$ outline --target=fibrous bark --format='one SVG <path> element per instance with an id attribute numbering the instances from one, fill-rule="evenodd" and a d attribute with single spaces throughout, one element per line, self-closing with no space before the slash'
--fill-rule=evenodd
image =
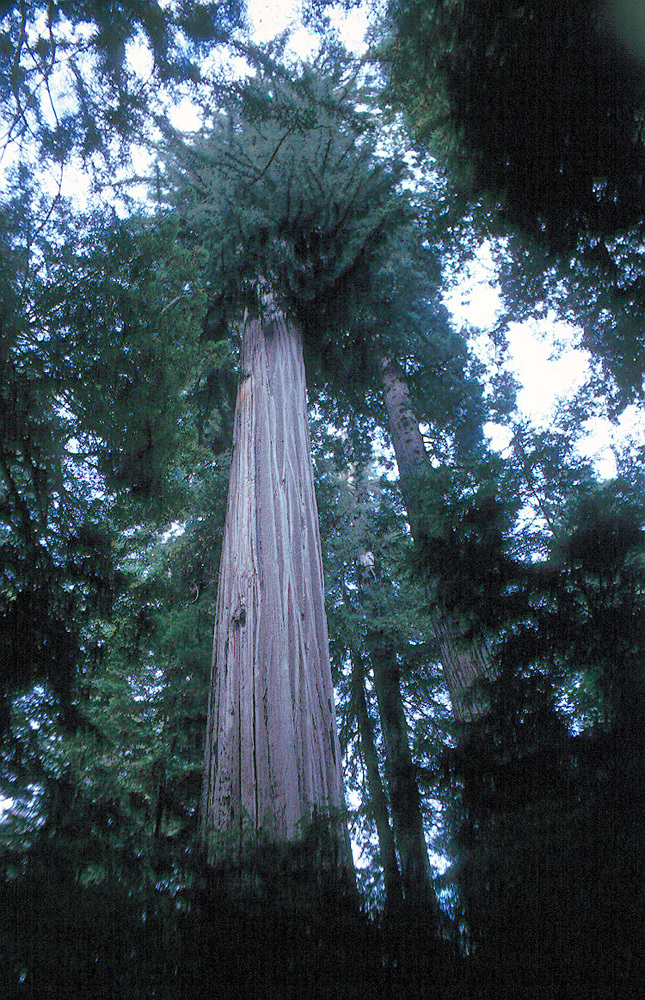
<path id="1" fill-rule="evenodd" d="M 432 628 L 439 647 L 445 680 L 456 722 L 467 722 L 479 716 L 485 709 L 485 701 L 479 689 L 480 682 L 491 676 L 490 651 L 485 640 L 470 638 L 460 616 L 441 606 L 431 588 L 428 588 L 429 613 Z M 406 380 L 400 365 L 393 360 L 382 359 L 381 374 L 390 436 L 397 460 L 401 489 L 413 538 L 417 544 L 428 529 L 424 521 L 420 501 L 419 488 L 430 467 L 429 459 L 412 405 Z"/>
<path id="2" fill-rule="evenodd" d="M 246 319 L 243 336 L 242 376 L 237 397 L 230 485 L 220 572 L 206 743 L 202 812 L 203 835 L 212 861 L 220 839 L 241 843 L 246 834 L 262 831 L 275 840 L 291 840 L 316 806 L 338 811 L 343 805 L 341 762 L 336 726 L 324 604 L 322 561 L 307 419 L 305 378 L 300 331 L 265 299 L 262 317 Z"/>

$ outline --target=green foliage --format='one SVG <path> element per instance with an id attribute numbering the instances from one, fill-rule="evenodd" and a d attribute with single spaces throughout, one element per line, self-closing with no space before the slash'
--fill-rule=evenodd
<path id="1" fill-rule="evenodd" d="M 385 51 L 396 86 L 394 92 L 426 139 L 426 116 L 416 110 L 429 104 L 437 86 L 446 88 L 451 119 L 473 161 L 477 182 L 502 197 L 506 216 L 536 236 L 544 236 L 554 250 L 573 249 L 578 233 L 587 227 L 603 236 L 640 221 L 644 209 L 639 185 L 643 170 L 643 148 L 637 123 L 642 112 L 645 81 L 640 60 L 626 49 L 604 4 L 593 1 L 555 6 L 542 0 L 523 5 L 512 0 L 469 0 L 465 3 L 431 3 L 405 0 L 389 5 L 394 37 Z M 410 70 L 409 83 L 402 83 Z"/>
<path id="2" fill-rule="evenodd" d="M 51 996 L 69 991 L 80 997 L 145 996 L 152 989 L 160 996 L 178 996 L 175 992 L 161 993 L 165 983 L 174 983 L 175 955 L 170 950 L 173 904 L 169 894 L 164 896 L 151 884 L 135 889 L 137 861 L 131 864 L 127 879 L 103 871 L 104 857 L 80 852 L 77 843 L 44 844 L 24 859 L 12 862 L 5 856 L 3 862 L 1 940 L 6 962 L 3 990 L 8 998 Z"/>
<path id="3" fill-rule="evenodd" d="M 432 799 L 436 793 L 436 761 L 448 726 L 434 643 L 428 640 L 423 613 L 426 598 L 418 581 L 408 571 L 410 539 L 406 537 L 396 483 L 376 474 L 374 459 L 361 466 L 361 450 L 368 442 L 359 438 L 356 450 L 345 435 L 332 435 L 324 425 L 314 424 L 314 449 L 326 585 L 326 605 L 330 636 L 330 649 L 335 680 L 346 789 L 352 803 L 351 822 L 352 839 L 362 852 L 358 870 L 360 888 L 372 906 L 396 908 L 392 899 L 386 899 L 380 852 L 384 846 L 376 842 L 374 792 L 367 780 L 366 753 L 359 726 L 355 671 L 360 668 L 384 787 L 386 772 L 382 727 L 375 695 L 373 671 L 386 666 L 398 676 L 407 719 L 414 778 L 422 794 L 422 806 L 429 840 L 434 843 L 439 824 Z M 426 920 L 436 929 L 434 911 L 429 907 L 417 929 Z M 386 789 L 387 808 L 390 812 L 390 794 Z"/>
<path id="4" fill-rule="evenodd" d="M 126 225 L 109 216 L 92 218 L 84 234 L 76 220 L 68 233 L 64 250 L 49 261 L 51 276 L 37 302 L 40 315 L 46 318 L 49 346 L 59 378 L 79 379 L 72 392 L 67 391 L 66 405 L 76 419 L 69 428 L 78 441 L 81 453 L 99 447 L 97 469 L 110 489 L 126 486 L 134 493 L 148 498 L 161 490 L 169 468 L 191 432 L 181 395 L 195 366 L 195 340 L 204 299 L 200 281 L 203 261 L 197 251 L 185 251 L 178 242 L 175 223 L 159 220 L 153 224 L 132 220 Z"/>
<path id="5" fill-rule="evenodd" d="M 446 50 L 450 41 L 450 22 L 447 14 L 452 5 L 439 4 L 425 0 L 404 0 L 398 3 L 388 3 L 375 49 L 375 54 L 386 75 L 387 87 L 382 95 L 385 107 L 394 105 L 403 108 L 411 132 L 421 144 L 429 144 L 434 152 L 440 150 L 449 156 L 455 140 L 450 131 L 451 115 L 449 97 L 445 83 L 445 68 Z"/>
<path id="6" fill-rule="evenodd" d="M 563 609 L 576 623 L 576 629 L 562 629 L 569 668 L 578 667 L 593 683 L 596 699 L 597 721 L 626 738 L 639 740 L 645 701 L 645 680 L 642 667 L 642 650 L 644 641 L 642 580 L 645 554 L 643 528 L 643 511 L 641 497 L 635 499 L 630 484 L 618 480 L 583 497 L 573 512 L 573 531 L 560 544 L 561 557 L 575 591 L 568 608 Z"/>
<path id="7" fill-rule="evenodd" d="M 337 367 L 346 378 L 362 379 L 374 369 L 374 352 L 369 349 L 368 337 L 386 339 L 387 321 L 405 272 L 395 265 L 399 236 L 411 223 L 410 205 L 397 188 L 406 168 L 397 156 L 375 156 L 378 123 L 369 109 L 370 94 L 356 87 L 354 66 L 336 58 L 331 66 L 312 65 L 284 67 L 272 55 L 255 55 L 256 75 L 219 95 L 224 109 L 215 116 L 212 128 L 192 148 L 173 146 L 177 165 L 169 178 L 180 183 L 180 207 L 186 226 L 209 251 L 207 335 L 220 340 L 227 323 L 243 314 L 245 308 L 260 309 L 263 293 L 270 290 L 280 306 L 296 318 L 303 330 L 306 350 L 322 362 L 327 375 Z M 386 312 L 374 319 L 383 305 Z"/>
<path id="8" fill-rule="evenodd" d="M 136 220 L 126 224 L 111 216 L 71 217 L 63 204 L 45 232 L 39 221 L 40 204 L 22 170 L 17 179 L 21 187 L 3 203 L 1 341 L 0 547 L 3 573 L 0 611 L 4 648 L 0 672 L 2 736 L 15 778 L 30 755 L 11 731 L 11 700 L 41 682 L 58 701 L 66 727 L 74 729 L 82 721 L 75 704 L 74 679 L 77 669 L 92 659 L 97 622 L 109 620 L 110 608 L 127 581 L 118 562 L 124 539 L 115 535 L 116 525 L 129 526 L 141 515 L 141 499 L 154 497 L 145 510 L 149 520 L 164 519 L 184 500 L 177 451 L 190 448 L 192 433 L 182 392 L 194 367 L 201 308 L 200 258 L 180 248 L 172 222 Z"/>
<path id="9" fill-rule="evenodd" d="M 77 843 L 42 838 L 29 853 L 2 856 L 0 940 L 5 961 L 5 995 L 11 1000 L 71 991 L 80 998 L 147 997 L 176 998 L 234 991 L 237 997 L 302 996 L 352 998 L 367 988 L 390 1000 L 401 1000 L 416 989 L 426 996 L 445 996 L 446 964 L 436 943 L 423 950 L 424 962 L 414 962 L 416 948 L 365 914 L 343 866 L 337 867 L 326 826 L 317 818 L 303 833 L 302 839 L 289 846 L 258 844 L 233 864 L 205 867 L 198 856 L 169 864 L 159 855 L 135 857 L 117 873 L 105 870 L 105 861 Z"/>
<path id="10" fill-rule="evenodd" d="M 512 237 L 500 275 L 508 317 L 516 323 L 529 310 L 545 316 L 554 306 L 561 317 L 584 328 L 584 345 L 602 361 L 607 377 L 603 388 L 614 410 L 642 394 L 643 357 L 641 332 L 643 315 L 642 181 L 644 161 L 641 123 L 645 86 L 638 26 L 625 33 L 623 15 L 640 24 L 638 5 L 588 2 L 555 7 L 543 0 L 522 4 L 508 0 L 437 3 L 424 0 L 390 2 L 376 53 L 388 79 L 383 100 L 404 112 L 409 129 L 422 149 L 430 149 L 448 174 L 453 211 L 460 206 L 472 226 L 488 238 L 492 229 Z M 464 239 L 463 227 L 451 216 L 456 232 Z M 471 207 L 462 206 L 463 193 L 470 195 Z"/>
<path id="11" fill-rule="evenodd" d="M 226 496 L 226 464 L 219 473 L 207 466 L 193 468 L 195 491 L 200 500 L 196 512 L 181 535 L 160 541 L 147 530 L 130 537 L 129 554 L 121 556 L 121 569 L 127 584 L 102 613 L 85 623 L 83 652 L 76 662 L 73 707 L 82 724 L 75 732 L 61 732 L 55 699 L 45 686 L 13 700 L 12 739 L 4 759 L 3 792 L 15 800 L 0 824 L 1 842 L 18 851 L 41 838 L 63 839 L 71 851 L 86 849 L 103 860 L 106 871 L 119 879 L 123 855 L 139 859 L 135 864 L 148 865 L 145 855 L 153 846 L 158 864 L 167 865 L 194 845 L 197 828 L 217 567 Z"/>
<path id="12" fill-rule="evenodd" d="M 468 728 L 458 748 L 447 757 L 457 793 L 456 879 L 473 959 L 472 974 L 483 982 L 482 995 L 498 995 L 512 989 L 517 996 L 531 996 L 537 976 L 547 996 L 564 996 L 562 983 L 576 981 L 590 997 L 606 996 L 637 982 L 643 971 L 633 930 L 642 924 L 644 899 L 634 885 L 638 880 L 643 833 L 642 814 L 633 804 L 642 800 L 645 753 L 642 730 L 645 683 L 643 672 L 643 511 L 623 481 L 601 487 L 591 485 L 564 511 L 548 564 L 508 565 L 507 592 L 501 604 L 501 632 L 497 649 L 498 677 L 488 685 L 491 710 Z"/>
<path id="13" fill-rule="evenodd" d="M 65 0 L 50 4 L 33 0 L 0 4 L 0 98 L 3 145 L 17 143 L 36 150 L 41 159 L 60 164 L 79 154 L 86 165 L 96 164 L 97 155 L 110 161 L 118 147 L 123 154 L 135 139 L 140 139 L 149 125 L 152 107 L 156 107 L 160 91 L 201 79 L 201 62 L 211 45 L 225 41 L 242 14 L 237 1 L 195 3 L 162 3 L 155 0 L 130 0 L 124 3 Z"/>
<path id="14" fill-rule="evenodd" d="M 503 350 L 506 325 L 528 319 L 567 324 L 581 332 L 580 346 L 591 353 L 592 374 L 586 391 L 573 412 L 579 422 L 596 414 L 615 418 L 625 405 L 642 398 L 645 356 L 641 334 L 643 319 L 643 287 L 640 277 L 643 267 L 643 247 L 639 226 L 635 226 L 610 238 L 601 239 L 589 233 L 579 237 L 576 255 L 569 257 L 557 257 L 519 234 L 507 233 L 493 248 L 497 275 L 504 304 L 504 319 L 495 329 L 496 342 Z"/>
<path id="15" fill-rule="evenodd" d="M 479 370 L 440 304 L 446 218 L 399 189 L 407 174 L 398 153 L 375 153 L 381 125 L 353 67 L 329 46 L 315 66 L 281 66 L 279 50 L 249 53 L 256 76 L 217 89 L 212 128 L 166 168 L 169 185 L 181 176 L 174 217 L 119 219 L 104 211 L 86 218 L 36 195 L 24 165 L 3 202 L 0 244 L 0 558 L 2 791 L 15 801 L 2 820 L 1 942 L 10 996 L 184 996 L 212 992 L 349 997 L 370 988 L 380 996 L 534 996 L 536 983 L 553 1000 L 575 989 L 592 998 L 636 991 L 641 975 L 644 740 L 642 468 L 634 461 L 623 478 L 602 488 L 574 452 L 572 430 L 584 417 L 582 400 L 569 425 L 536 435 L 517 426 L 508 461 L 484 455 L 479 431 L 485 412 Z M 257 843 L 233 863 L 204 869 L 195 851 L 205 718 L 237 363 L 236 325 L 247 308 L 259 310 L 265 288 L 302 324 L 316 411 L 313 433 L 332 649 L 355 837 L 369 862 L 360 877 L 377 909 L 384 897 L 348 663 L 359 657 L 381 765 L 384 746 L 370 671 L 387 652 L 400 677 L 428 841 L 441 850 L 449 841 L 445 810 L 452 808 L 455 860 L 444 895 L 455 919 L 439 925 L 422 914 L 368 920 L 334 860 L 333 842 L 317 821 L 289 848 Z M 544 271 L 550 270 L 543 311 L 560 302 L 575 316 L 588 291 L 590 315 L 607 320 L 586 333 L 605 349 L 623 388 L 639 384 L 640 246 L 638 227 L 609 243 L 611 227 L 634 218 L 627 196 L 640 159 L 603 159 L 608 133 L 625 132 L 633 77 L 584 162 L 579 149 L 589 126 L 570 114 L 598 67 L 558 62 L 559 47 L 581 30 L 596 58 L 596 26 L 567 9 L 545 27 L 542 5 L 434 5 L 397 3 L 389 50 L 395 89 L 424 141 L 451 143 L 446 126 L 448 91 L 432 87 L 447 65 L 466 128 L 482 98 L 499 117 L 522 81 L 518 62 L 538 27 L 546 30 L 529 61 L 583 75 L 581 93 L 553 108 L 553 76 L 528 81 L 544 101 L 534 133 L 506 136 L 508 159 L 479 162 L 479 180 L 497 189 L 510 170 L 508 211 L 557 245 L 568 245 L 583 222 L 605 235 L 581 241 L 597 256 L 568 270 L 526 248 L 504 272 L 510 305 L 540 299 Z M 155 79 L 197 78 L 180 63 L 180 29 L 205 42 L 212 36 L 214 5 L 50 4 L 21 40 L 17 5 L 1 5 L 0 90 L 16 136 L 36 121 L 43 155 L 63 159 L 80 149 L 88 158 L 144 120 L 146 89 L 137 90 L 127 56 L 140 29 L 155 54 Z M 376 377 L 381 356 L 401 360 L 419 418 L 427 422 L 433 469 L 421 499 L 431 534 L 414 563 L 400 495 L 390 476 L 366 474 L 384 415 Z M 440 580 L 441 598 L 492 642 L 498 670 L 487 689 L 489 712 L 454 739 L 425 614 L 427 581 Z M 30 96 L 61 54 L 77 69 L 78 107 L 54 126 Z M 526 145 L 543 173 L 518 214 Z M 557 169 L 543 130 L 550 124 L 577 156 Z M 512 386 L 500 378 L 495 406 L 512 413 Z M 609 178 L 589 195 L 589 164 Z M 107 90 L 80 93 L 94 69 Z M 481 67 L 481 93 L 464 89 L 475 67 Z M 603 247 L 620 266 L 608 285 Z M 604 274 L 591 295 L 587 267 Z M 461 921 L 463 957 L 450 944 Z M 512 75 L 500 82 L 500 67 L 509 52 Z M 519 296 L 519 269 L 531 288 Z M 27 21 L 40 5 L 22 4 Z"/>
<path id="16" fill-rule="evenodd" d="M 233 423 L 237 389 L 240 376 L 239 365 L 236 361 L 236 344 L 231 330 L 231 339 L 206 343 L 199 372 L 191 390 L 191 396 L 195 406 L 199 445 L 217 455 L 232 448 Z"/>
<path id="17" fill-rule="evenodd" d="M 643 833 L 641 816 L 634 816 L 632 795 L 642 793 L 642 783 L 621 783 L 614 765 L 615 746 L 564 738 L 546 712 L 540 721 L 534 715 L 531 735 L 505 754 L 490 751 L 491 742 L 500 731 L 494 724 L 465 747 L 458 765 L 466 818 L 460 830 L 457 876 L 472 956 L 470 972 L 482 996 L 533 997 L 536 978 L 545 997 L 567 996 L 573 981 L 588 997 L 599 998 L 636 988 L 643 971 L 636 929 L 643 921 L 643 903 L 638 874 Z M 506 726 L 505 746 L 510 734 Z"/>

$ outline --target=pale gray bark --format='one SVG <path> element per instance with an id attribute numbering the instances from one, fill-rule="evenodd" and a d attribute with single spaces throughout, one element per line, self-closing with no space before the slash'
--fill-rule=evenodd
<path id="1" fill-rule="evenodd" d="M 212 860 L 222 839 L 241 843 L 246 833 L 263 832 L 282 842 L 295 837 L 315 806 L 338 811 L 344 805 L 339 745 L 336 726 L 324 604 L 322 561 L 307 419 L 305 376 L 300 332 L 266 301 L 262 318 L 246 318 L 243 336 L 243 377 L 238 390 L 229 494 L 221 561 L 206 744 L 202 813 L 203 834 Z"/>
<path id="2" fill-rule="evenodd" d="M 492 675 L 489 647 L 484 639 L 472 640 L 467 634 L 467 624 L 456 614 L 441 606 L 432 590 L 428 587 L 429 614 L 433 631 L 439 647 L 444 676 L 455 719 L 459 722 L 467 722 L 481 715 L 485 708 L 485 700 L 479 688 L 481 682 Z M 408 386 L 401 368 L 396 361 L 384 359 L 381 365 L 382 381 L 390 436 L 397 460 L 401 487 L 413 538 L 417 543 L 426 528 L 419 500 L 419 489 L 422 480 L 429 470 L 429 459 L 411 401 Z"/>

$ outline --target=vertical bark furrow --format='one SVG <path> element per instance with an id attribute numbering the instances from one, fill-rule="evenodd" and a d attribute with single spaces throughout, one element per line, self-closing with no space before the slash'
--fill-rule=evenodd
<path id="1" fill-rule="evenodd" d="M 341 807 L 343 798 L 324 605 L 322 564 L 307 419 L 304 368 L 299 331 L 279 313 L 269 321 L 247 320 L 243 340 L 243 370 L 250 373 L 240 385 L 236 407 L 230 488 L 220 574 L 208 724 L 203 801 L 204 837 L 211 846 L 218 832 L 237 834 L 247 820 L 252 832 L 262 829 L 277 839 L 290 840 L 314 806 Z"/>

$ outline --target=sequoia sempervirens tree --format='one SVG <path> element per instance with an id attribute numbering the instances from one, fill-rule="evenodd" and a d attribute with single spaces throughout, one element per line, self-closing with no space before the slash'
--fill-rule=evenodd
<path id="1" fill-rule="evenodd" d="M 305 374 L 300 329 L 274 302 L 268 291 L 260 303 L 260 315 L 246 315 L 242 337 L 242 373 L 236 405 L 230 486 L 220 573 L 206 744 L 202 815 L 205 834 L 214 851 L 217 831 L 239 831 L 243 837 L 245 824 L 283 840 L 293 838 L 314 804 L 339 810 L 343 801 L 341 765 L 335 718 L 324 601 L 322 561 L 307 417 Z"/>
<path id="2" fill-rule="evenodd" d="M 463 723 L 479 717 L 487 706 L 480 686 L 492 677 L 493 670 L 490 651 L 486 639 L 480 635 L 470 635 L 469 621 L 455 609 L 446 608 L 435 586 L 429 585 L 428 590 L 430 623 L 439 648 L 446 686 L 450 696 L 453 714 L 457 722 Z M 413 537 L 418 547 L 428 541 L 443 542 L 424 515 L 421 498 L 424 481 L 430 470 L 430 461 L 413 407 L 409 389 L 402 367 L 393 359 L 382 358 L 381 373 L 384 399 L 388 417 L 388 429 L 396 457 L 400 478 L 400 483 Z"/>
<path id="3" fill-rule="evenodd" d="M 216 857 L 221 840 L 240 844 L 246 833 L 261 832 L 283 842 L 293 838 L 314 809 L 337 810 L 343 805 L 341 766 L 335 718 L 323 595 L 322 566 L 307 420 L 304 354 L 324 364 L 334 353 L 334 332 L 348 329 L 348 317 L 367 288 L 382 244 L 402 213 L 395 189 L 401 167 L 375 158 L 366 114 L 356 110 L 350 81 L 337 62 L 324 77 L 310 67 L 287 70 L 260 56 L 255 77 L 227 91 L 210 132 L 180 154 L 182 203 L 188 230 L 209 250 L 207 336 L 220 337 L 241 326 L 240 377 L 235 418 L 230 488 L 220 575 L 206 746 L 202 826 L 210 857 Z"/>

